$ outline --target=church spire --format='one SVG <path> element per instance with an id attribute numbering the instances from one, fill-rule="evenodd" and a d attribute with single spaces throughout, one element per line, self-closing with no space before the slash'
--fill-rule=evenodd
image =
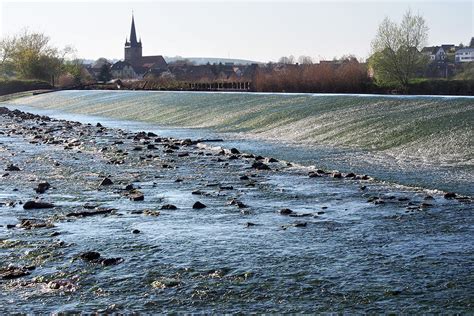
<path id="1" fill-rule="evenodd" d="M 138 44 L 137 39 L 135 27 L 133 11 L 132 14 L 132 20 L 130 36 L 130 46 L 134 47 L 135 46 Z"/>

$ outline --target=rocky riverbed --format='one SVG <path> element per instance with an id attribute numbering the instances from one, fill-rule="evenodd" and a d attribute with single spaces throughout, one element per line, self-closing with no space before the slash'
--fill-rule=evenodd
<path id="1" fill-rule="evenodd" d="M 0 309 L 6 312 L 152 311 L 227 312 L 418 311 L 467 311 L 473 307 L 472 275 L 473 247 L 472 199 L 454 193 L 432 192 L 380 183 L 368 176 L 299 166 L 272 158 L 218 147 L 218 140 L 172 139 L 144 131 L 136 133 L 95 124 L 59 120 L 5 108 L 0 108 L 0 243 Z"/>

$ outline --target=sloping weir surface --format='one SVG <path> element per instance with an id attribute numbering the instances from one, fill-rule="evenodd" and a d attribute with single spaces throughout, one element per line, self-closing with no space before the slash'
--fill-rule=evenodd
<path id="1" fill-rule="evenodd" d="M 474 306 L 474 224 L 472 208 L 474 160 L 474 97 L 400 96 L 106 91 L 62 91 L 2 102 L 0 106 L 84 123 L 81 150 L 63 150 L 63 146 L 36 143 L 32 145 L 23 133 L 11 133 L 12 121 L 2 120 L 0 139 L 1 166 L 13 163 L 23 170 L 0 179 L 0 268 L 10 265 L 35 265 L 36 269 L 20 280 L 0 280 L 0 310 L 7 312 L 112 312 L 269 313 L 360 312 L 472 313 Z M 155 157 L 132 151 L 134 143 L 126 137 L 119 143 L 121 130 L 128 132 L 150 131 L 165 137 L 200 139 L 224 139 L 183 153 L 183 148 L 165 152 L 158 148 Z M 8 201 L 33 199 L 36 195 L 32 188 L 40 180 L 46 180 L 54 186 L 42 196 L 56 205 L 53 209 L 30 211 Z M 279 162 L 267 162 L 272 170 L 255 170 L 250 167 L 253 161 L 218 154 L 216 146 L 276 158 Z M 103 266 L 77 260 L 78 254 L 97 250 L 105 257 L 120 257 L 124 261 L 117 265 Z M 307 176 L 316 169 L 371 175 L 371 181 Z M 71 218 L 66 215 L 83 209 L 86 203 L 117 210 L 102 216 Z M 55 227 L 33 229 L 7 228 L 25 218 L 51 221 Z M 123 196 L 121 186 L 131 182 L 145 194 L 145 201 L 135 202 Z M 107 164 L 108 152 L 118 149 L 129 152 L 124 165 Z M 112 187 L 98 190 L 97 184 L 105 174 L 114 180 Z M 115 131 L 95 136 L 97 122 Z M 464 198 L 446 199 L 445 192 L 453 192 Z M 199 210 L 191 208 L 197 200 L 208 206 Z M 285 207 L 294 210 L 292 216 L 279 214 Z M 166 204 L 176 205 L 176 210 L 159 209 Z M 235 200 L 241 201 L 246 207 L 238 209 Z"/>

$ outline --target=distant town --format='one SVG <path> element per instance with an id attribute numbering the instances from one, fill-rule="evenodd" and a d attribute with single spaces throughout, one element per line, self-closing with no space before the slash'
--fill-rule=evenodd
<path id="1" fill-rule="evenodd" d="M 369 93 L 473 94 L 474 89 L 474 36 L 467 45 L 443 44 L 427 47 L 410 47 L 410 43 L 402 47 L 382 47 L 367 60 L 359 60 L 353 56 L 349 55 L 331 60 L 320 60 L 316 63 L 309 55 L 296 58 L 292 56 L 282 57 L 276 62 L 265 63 L 241 60 L 223 59 L 205 59 L 165 58 L 161 55 L 143 56 L 142 51 L 144 43 L 137 35 L 134 16 L 132 15 L 130 33 L 124 42 L 124 59 L 116 61 L 100 58 L 95 61 L 87 61 L 77 58 L 70 60 L 58 58 L 59 52 L 49 57 L 54 61 L 44 59 L 40 67 L 50 67 L 50 69 L 38 70 L 34 73 L 25 71 L 25 62 L 15 64 L 15 58 L 11 57 L 13 49 L 8 49 L 8 44 L 14 45 L 5 38 L 0 44 L 1 62 L 0 74 L 3 80 L 26 79 L 40 79 L 57 88 L 97 89 L 172 90 L 285 92 Z M 24 34 L 24 37 L 38 36 L 38 34 Z M 2 94 L 13 91 L 10 86 Z M 404 64 L 407 60 L 411 60 L 411 64 Z M 413 18 L 410 12 L 406 18 Z M 408 69 L 405 74 L 401 69 Z"/>

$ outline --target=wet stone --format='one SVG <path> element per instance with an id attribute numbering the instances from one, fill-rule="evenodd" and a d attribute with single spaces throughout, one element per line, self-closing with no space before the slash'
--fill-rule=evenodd
<path id="1" fill-rule="evenodd" d="M 198 201 L 194 203 L 192 208 L 195 209 L 202 209 L 207 207 L 206 205 Z"/>
<path id="2" fill-rule="evenodd" d="M 171 204 L 166 204 L 162 206 L 161 209 L 164 210 L 175 210 L 178 208 L 175 205 Z"/>
<path id="3" fill-rule="evenodd" d="M 282 208 L 279 212 L 280 215 L 289 215 L 294 213 L 291 209 L 285 208 L 283 210 Z"/>
<path id="4" fill-rule="evenodd" d="M 40 194 L 42 194 L 46 192 L 46 190 L 47 190 L 51 187 L 49 183 L 47 182 L 42 182 L 40 183 L 39 183 L 37 187 L 35 189 L 36 192 Z"/>
<path id="5" fill-rule="evenodd" d="M 104 186 L 113 185 L 113 182 L 110 178 L 106 177 L 101 181 L 100 186 Z"/>
<path id="6" fill-rule="evenodd" d="M 18 166 L 12 164 L 8 165 L 5 169 L 5 171 L 21 171 L 21 170 Z"/>
<path id="7" fill-rule="evenodd" d="M 55 207 L 54 204 L 45 202 L 31 201 L 27 201 L 23 206 L 24 209 L 44 209 L 51 208 Z"/>

